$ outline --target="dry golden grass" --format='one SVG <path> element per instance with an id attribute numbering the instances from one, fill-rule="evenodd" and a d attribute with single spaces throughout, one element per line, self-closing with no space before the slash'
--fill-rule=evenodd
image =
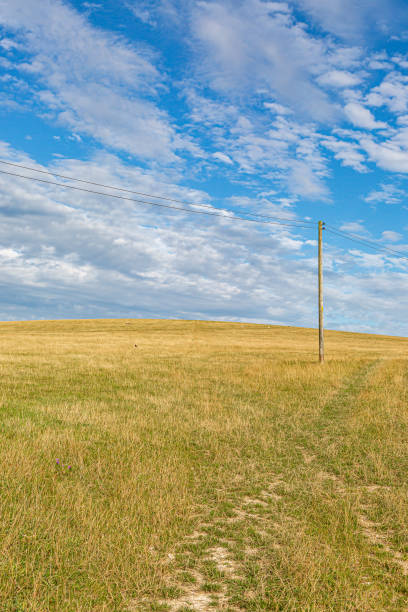
<path id="1" fill-rule="evenodd" d="M 326 336 L 327 362 L 322 366 L 316 363 L 317 336 L 314 330 L 241 324 L 173 321 L 113 320 L 1 323 L 0 516 L 0 611 L 246 610 L 360 610 L 408 610 L 408 474 L 407 339 L 329 332 Z"/>

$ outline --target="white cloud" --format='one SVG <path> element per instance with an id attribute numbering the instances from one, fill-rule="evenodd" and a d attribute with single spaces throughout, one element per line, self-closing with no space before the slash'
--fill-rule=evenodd
<path id="1" fill-rule="evenodd" d="M 381 184 L 380 187 L 369 192 L 369 194 L 364 198 L 367 203 L 374 204 L 399 204 L 406 195 L 404 191 L 393 184 Z"/>
<path id="2" fill-rule="evenodd" d="M 345 106 L 344 110 L 347 117 L 351 122 L 354 126 L 358 127 L 371 130 L 385 128 L 386 124 L 382 122 L 374 120 L 375 118 L 369 109 L 358 103 L 354 102 L 350 102 Z"/>
<path id="3" fill-rule="evenodd" d="M 368 171 L 365 164 L 366 160 L 359 147 L 356 143 L 339 139 L 338 137 L 330 136 L 322 140 L 322 144 L 327 148 L 334 153 L 335 159 L 339 160 L 343 166 L 348 166 L 361 173 Z"/>
<path id="4" fill-rule="evenodd" d="M 375 60 L 371 60 L 368 64 L 368 68 L 372 70 L 380 70 L 384 71 L 389 70 L 393 68 L 392 64 L 388 62 Z"/>
<path id="5" fill-rule="evenodd" d="M 175 148 L 183 147 L 182 141 L 176 134 L 167 114 L 158 107 L 155 97 L 162 78 L 146 53 L 140 49 L 136 49 L 125 40 L 90 25 L 84 17 L 59 0 L 45 0 L 40 3 L 18 0 L 11 3 L 6 0 L 0 0 L 0 22 L 6 30 L 15 32 L 28 55 L 26 62 L 16 63 L 13 67 L 43 83 L 43 90 L 39 92 L 38 101 L 50 108 L 58 121 L 76 131 L 93 137 L 110 147 L 124 150 L 138 157 L 175 161 Z"/>
<path id="6" fill-rule="evenodd" d="M 307 163 L 299 161 L 292 161 L 291 168 L 289 173 L 288 182 L 289 188 L 292 193 L 298 195 L 308 198 L 314 198 L 319 200 L 328 198 L 329 196 L 328 190 L 319 178 L 313 171 Z"/>
<path id="7" fill-rule="evenodd" d="M 408 23 L 408 17 L 406 7 L 396 0 L 295 0 L 297 4 L 308 14 L 325 30 L 347 40 L 357 40 L 370 33 L 377 31 L 384 33 L 397 27 L 399 31 L 403 22 Z"/>
<path id="8" fill-rule="evenodd" d="M 392 230 L 387 230 L 382 232 L 382 239 L 385 241 L 394 243 L 398 242 L 402 239 L 403 235 L 399 233 Z"/>
<path id="9" fill-rule="evenodd" d="M 397 65 L 405 70 L 408 69 L 408 56 L 406 55 L 396 54 L 390 59 Z"/>
<path id="10" fill-rule="evenodd" d="M 373 88 L 367 96 L 367 103 L 371 106 L 378 107 L 385 106 L 395 113 L 405 113 L 408 109 L 408 77 L 399 73 L 393 71 L 385 77 L 381 84 Z"/>
<path id="11" fill-rule="evenodd" d="M 280 104 L 276 103 L 264 102 L 264 107 L 279 115 L 285 115 L 292 114 L 292 110 Z"/>
<path id="12" fill-rule="evenodd" d="M 366 58 L 367 65 L 370 70 L 374 70 L 389 71 L 393 70 L 394 66 L 388 55 L 388 53 L 384 50 L 373 53 L 370 56 Z"/>
<path id="13" fill-rule="evenodd" d="M 347 71 L 337 70 L 332 70 L 320 76 L 318 80 L 321 85 L 324 85 L 337 88 L 343 88 L 354 87 L 361 83 L 361 78 L 357 75 Z"/>
<path id="14" fill-rule="evenodd" d="M 159 19 L 164 19 L 167 23 L 171 20 L 173 28 L 179 20 L 182 7 L 178 6 L 175 6 L 171 0 L 129 0 L 125 3 L 127 7 L 137 19 L 154 27 L 156 27 Z"/>
<path id="15" fill-rule="evenodd" d="M 103 8 L 103 5 L 99 3 L 93 2 L 83 2 L 82 6 L 87 9 L 91 11 L 97 9 Z"/>
<path id="16" fill-rule="evenodd" d="M 10 38 L 4 37 L 0 40 L 0 47 L 6 51 L 8 51 L 19 48 L 19 44 L 14 40 Z"/>
<path id="17" fill-rule="evenodd" d="M 147 9 L 146 6 L 128 5 L 132 12 L 135 17 L 141 21 L 146 24 L 152 25 L 156 25 L 156 21 L 153 17 L 152 12 Z"/>
<path id="18" fill-rule="evenodd" d="M 368 233 L 364 226 L 362 221 L 357 221 L 359 222 L 350 222 L 344 223 L 340 226 L 340 230 L 347 232 L 350 232 L 358 234 L 364 234 Z"/>
<path id="19" fill-rule="evenodd" d="M 213 157 L 218 160 L 224 163 L 230 164 L 234 164 L 233 163 L 230 157 L 227 155 L 221 152 L 220 152 L 216 151 L 218 152 L 213 153 Z"/>
<path id="20" fill-rule="evenodd" d="M 336 44 L 330 48 L 328 57 L 330 62 L 330 65 L 336 69 L 349 71 L 354 70 L 356 71 L 361 70 L 361 66 L 364 61 L 364 55 L 363 51 L 360 47 L 347 45 Z"/>
<path id="21" fill-rule="evenodd" d="M 367 153 L 370 159 L 377 164 L 381 168 L 393 172 L 408 173 L 408 150 L 403 149 L 391 141 L 380 143 L 375 142 L 372 138 L 366 137 L 360 138 L 360 144 Z"/>
<path id="22" fill-rule="evenodd" d="M 291 220 L 297 220 L 297 215 L 293 207 L 294 200 L 289 200 L 289 198 L 279 198 L 275 192 L 270 192 L 268 193 L 260 193 L 258 197 L 238 196 L 232 196 L 226 199 L 229 208 L 238 211 L 242 209 L 269 216 L 273 216 L 290 221 Z"/>

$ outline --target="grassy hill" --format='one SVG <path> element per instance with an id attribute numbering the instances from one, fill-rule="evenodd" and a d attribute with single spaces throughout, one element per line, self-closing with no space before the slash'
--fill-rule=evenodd
<path id="1" fill-rule="evenodd" d="M 408 594 L 408 339 L 334 332 L 326 332 L 326 364 L 317 364 L 317 332 L 309 329 L 226 323 L 138 320 L 1 323 L 0 498 L 0 611 L 250 610 L 311 611 L 406 610 Z"/>

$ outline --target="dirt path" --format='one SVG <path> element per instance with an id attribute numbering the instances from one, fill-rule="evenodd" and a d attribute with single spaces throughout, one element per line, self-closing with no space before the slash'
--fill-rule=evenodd
<path id="1" fill-rule="evenodd" d="M 179 597 L 161 601 L 160 604 L 165 606 L 172 612 L 219 610 L 237 611 L 242 609 L 230 600 L 232 582 L 239 583 L 245 572 L 245 559 L 238 559 L 234 552 L 234 541 L 229 539 L 228 535 L 237 528 L 241 530 L 246 524 L 246 529 L 251 528 L 262 537 L 265 533 L 266 516 L 280 498 L 279 494 L 274 490 L 281 484 L 281 479 L 277 479 L 258 495 L 252 497 L 246 496 L 232 508 L 231 516 L 201 525 L 198 531 L 187 538 L 184 544 L 190 549 L 196 546 L 200 549 L 200 559 L 189 572 L 194 581 L 189 584 L 182 583 L 186 578 L 182 571 L 178 573 L 179 581 L 176 572 L 175 583 L 182 591 Z M 257 556 L 258 551 L 255 547 L 245 546 L 245 557 Z M 183 552 L 191 562 L 192 555 L 187 550 Z M 215 538 L 211 535 L 214 530 L 221 535 Z M 209 534 L 212 545 L 206 545 Z"/>

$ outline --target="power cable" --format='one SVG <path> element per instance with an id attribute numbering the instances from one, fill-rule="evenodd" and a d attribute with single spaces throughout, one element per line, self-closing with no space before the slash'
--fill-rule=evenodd
<path id="1" fill-rule="evenodd" d="M 207 211 L 199 211 L 145 200 L 141 200 L 118 195 L 101 192 L 71 185 L 64 184 L 35 177 L 31 177 L 1 170 L 0 173 L 7 175 L 61 187 L 74 190 L 113 198 L 137 203 L 186 212 L 186 213 L 207 215 L 220 217 L 235 221 L 237 220 L 262 224 L 278 225 L 304 229 L 314 229 L 314 227 L 310 225 L 301 225 L 292 222 L 270 221 L 228 215 Z M 231 213 L 234 211 L 226 211 Z"/>
<path id="2" fill-rule="evenodd" d="M 403 253 L 389 247 L 383 246 L 363 238 L 360 238 L 353 234 L 350 234 L 336 228 L 335 229 L 328 227 L 328 231 L 338 236 L 346 238 L 351 241 L 362 244 L 376 250 L 396 255 L 402 258 L 408 259 L 408 257 Z"/>
<path id="3" fill-rule="evenodd" d="M 339 237 L 345 238 L 351 241 L 362 245 L 385 254 L 389 254 L 408 261 L 408 257 L 404 254 L 388 247 L 383 246 L 379 245 L 367 240 L 358 238 L 351 234 L 349 234 L 340 230 L 325 226 L 327 231 Z"/>
<path id="4" fill-rule="evenodd" d="M 98 195 L 106 196 L 142 204 L 155 206 L 195 214 L 203 214 L 241 221 L 278 225 L 303 229 L 310 229 L 315 226 L 315 222 L 310 221 L 292 220 L 264 215 L 247 211 L 238 210 L 239 214 L 258 218 L 254 219 L 237 216 L 234 211 L 218 208 L 210 205 L 184 202 L 176 199 L 144 193 L 127 189 L 94 182 L 87 180 L 38 169 L 0 159 L 0 163 L 15 167 L 74 181 L 105 188 L 162 200 L 182 204 L 183 208 L 155 202 L 106 193 L 38 178 L 0 170 L 0 173 L 25 179 Z M 338 229 L 325 226 L 326 230 L 337 236 L 386 254 L 390 254 L 408 261 L 408 257 L 400 252 L 390 248 L 382 246 Z M 212 212 L 192 210 L 183 206 L 211 208 Z M 224 211 L 231 214 L 219 214 L 213 210 Z M 268 219 L 263 221 L 259 219 Z"/>
<path id="5" fill-rule="evenodd" d="M 32 167 L 3 160 L 0 159 L 0 163 L 3 164 L 43 174 L 47 174 L 68 180 L 119 191 L 156 199 L 182 204 L 184 206 L 194 206 L 214 209 L 215 207 L 211 205 L 194 203 L 190 203 L 167 197 L 150 194 L 104 184 L 99 183 L 88 180 L 78 178 L 60 174 L 50 171 L 40 170 Z M 272 220 L 290 221 L 295 224 L 310 225 L 315 225 L 315 222 L 309 221 L 293 220 L 272 216 L 264 215 L 247 211 L 238 210 L 239 214 L 243 214 L 256 217 Z"/>

